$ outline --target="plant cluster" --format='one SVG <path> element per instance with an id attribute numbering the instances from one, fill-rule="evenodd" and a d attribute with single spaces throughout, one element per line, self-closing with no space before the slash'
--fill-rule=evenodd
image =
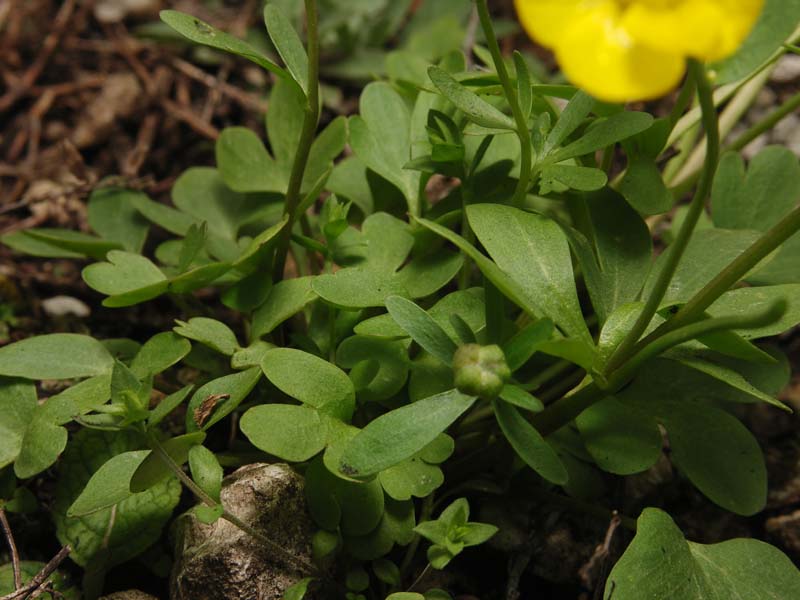
<path id="1" fill-rule="evenodd" d="M 104 572 L 147 551 L 171 520 L 184 486 L 199 500 L 193 514 L 206 523 L 226 518 L 261 539 L 220 503 L 224 469 L 266 459 L 291 463 L 304 475 L 308 509 L 316 525 L 313 565 L 298 565 L 308 576 L 285 594 L 298 600 L 316 585 L 329 586 L 334 564 L 346 568 L 330 597 L 414 600 L 451 598 L 445 590 L 417 590 L 419 547 L 426 549 L 428 569 L 443 569 L 464 550 L 494 536 L 495 526 L 470 520 L 470 490 L 506 491 L 519 473 L 535 473 L 535 487 L 554 502 L 610 518 L 605 481 L 648 471 L 663 455 L 666 439 L 674 467 L 712 502 L 737 515 L 755 515 L 766 505 L 767 481 L 763 450 L 737 416 L 742 404 L 765 403 L 788 410 L 776 397 L 790 375 L 781 350 L 758 342 L 800 324 L 800 162 L 787 149 L 770 146 L 746 165 L 735 144 L 721 155 L 719 105 L 753 96 L 752 86 L 783 52 L 800 15 L 797 2 L 771 1 L 739 54 L 709 67 L 694 60 L 673 112 L 663 118 L 600 101 L 571 85 L 543 83 L 522 54 L 502 57 L 484 0 L 476 3 L 484 43 L 474 47 L 480 68 L 469 68 L 463 52 L 414 51 L 426 40 L 412 37 L 386 59 L 389 79 L 370 83 L 361 92 L 357 116 L 333 118 L 320 130 L 319 46 L 332 36 L 364 35 L 348 23 L 335 28 L 305 0 L 305 46 L 288 14 L 269 2 L 263 15 L 280 64 L 252 45 L 185 14 L 166 10 L 162 20 L 190 41 L 246 58 L 274 74 L 264 141 L 251 129 L 227 127 L 215 145 L 217 168 L 190 168 L 175 182 L 169 206 L 131 189 L 100 188 L 87 203 L 92 234 L 40 228 L 5 235 L 3 243 L 34 256 L 92 259 L 82 276 L 108 307 L 126 307 L 166 296 L 176 305 L 176 327 L 141 342 L 55 332 L 0 347 L 0 496 L 5 511 L 31 510 L 28 481 L 50 468 L 58 470 L 53 515 L 57 536 L 85 572 L 84 595 L 98 596 Z M 646 507 L 637 520 L 623 519 L 637 534 L 606 580 L 605 599 L 800 598 L 800 574 L 784 554 L 761 541 L 740 539 L 708 546 L 687 541 L 667 513 Z M 665 251 L 656 254 L 650 228 L 693 186 L 694 198 L 677 212 Z M 242 315 L 237 331 L 194 292 L 211 288 L 223 306 Z M 443 198 L 432 201 L 426 190 L 433 179 L 451 182 Z M 197 379 L 181 387 L 174 375 L 179 365 L 194 368 Z M 383 3 L 387 22 L 395 23 L 407 2 Z M 41 380 L 63 381 L 62 391 L 41 399 Z M 702 126 L 705 151 L 699 165 L 690 160 Z M 497 464 L 491 470 L 472 459 L 483 454 Z M 627 162 L 621 172 L 612 170 L 621 149 Z M 263 538 L 281 560 L 297 561 Z M 674 146 L 684 149 L 661 169 Z"/>

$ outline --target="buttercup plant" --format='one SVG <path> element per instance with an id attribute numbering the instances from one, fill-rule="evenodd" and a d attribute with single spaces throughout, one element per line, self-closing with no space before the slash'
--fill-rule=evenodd
<path id="1" fill-rule="evenodd" d="M 516 0 L 520 21 L 533 37 L 553 50 L 571 84 L 542 83 L 522 53 L 502 56 L 486 0 L 475 0 L 475 17 L 486 45 L 468 48 L 482 64 L 471 69 L 462 50 L 414 59 L 424 65 L 364 86 L 356 116 L 333 118 L 321 128 L 319 16 L 316 0 L 305 0 L 305 41 L 278 3 L 267 3 L 263 18 L 277 58 L 188 14 L 164 10 L 161 19 L 188 40 L 247 59 L 273 74 L 264 145 L 258 133 L 237 126 L 223 130 L 215 146 L 217 167 L 190 168 L 174 184 L 171 207 L 134 190 L 98 188 L 87 205 L 93 234 L 34 228 L 2 237 L 4 244 L 35 255 L 91 259 L 82 276 L 110 308 L 134 305 L 165 296 L 175 301 L 175 328 L 144 340 L 98 340 L 90 336 L 55 332 L 0 347 L 0 491 L 9 510 L 18 505 L 29 481 L 57 464 L 58 480 L 53 514 L 58 538 L 85 572 L 84 595 L 98 597 L 106 571 L 139 555 L 160 538 L 186 488 L 197 499 L 192 515 L 204 523 L 230 521 L 303 576 L 283 597 L 430 600 L 453 597 L 427 583 L 431 570 L 454 568 L 468 548 L 490 542 L 499 530 L 477 508 L 492 495 L 544 498 L 535 510 L 568 509 L 624 525 L 634 537 L 601 585 L 606 600 L 686 600 L 737 597 L 759 600 L 800 597 L 800 572 L 779 549 L 752 538 L 707 545 L 688 541 L 663 506 L 607 493 L 606 483 L 646 472 L 666 460 L 711 503 L 736 515 L 756 516 L 768 503 L 764 451 L 739 418 L 750 404 L 791 411 L 777 396 L 790 377 L 787 357 L 767 340 L 800 324 L 800 162 L 788 149 L 769 146 L 747 163 L 736 150 L 723 150 L 718 106 L 746 100 L 750 84 L 785 52 L 800 21 L 800 5 L 776 0 L 675 2 Z M 291 553 L 223 507 L 224 470 L 255 462 L 288 462 L 303 476 L 308 510 L 316 526 L 312 563 Z M 669 216 L 685 190 L 670 186 L 660 170 L 673 147 L 692 153 L 698 126 L 703 130 L 703 163 L 688 204 L 679 208 L 665 249 L 656 254 L 647 218 Z M 671 114 L 661 118 L 612 103 L 661 96 L 685 79 Z M 41 380 L 65 381 L 63 391 L 42 400 Z M 450 180 L 445 196 L 434 202 L 427 191 L 432 181 Z M 193 367 L 197 380 L 176 386 L 179 365 Z M 240 314 L 243 327 L 224 321 L 221 305 Z M 149 244 L 153 227 L 175 237 Z"/>

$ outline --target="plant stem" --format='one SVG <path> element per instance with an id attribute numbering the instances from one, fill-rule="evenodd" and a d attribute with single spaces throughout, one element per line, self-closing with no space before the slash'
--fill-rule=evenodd
<path id="1" fill-rule="evenodd" d="M 519 103 L 516 90 L 509 77 L 491 21 L 486 0 L 476 0 L 476 5 L 480 22 L 499 78 L 516 123 L 516 131 L 521 146 L 520 165 L 520 176 L 512 200 L 512 205 L 519 207 L 523 205 L 528 189 L 531 177 L 532 159 L 532 151 L 531 138 L 527 120 Z"/>
<path id="2" fill-rule="evenodd" d="M 792 236 L 800 230 L 800 207 L 797 207 L 772 228 L 766 232 L 698 292 L 670 319 L 664 323 L 641 342 L 641 347 L 651 343 L 663 335 L 702 317 L 705 310 L 771 253 Z"/>
<path id="3" fill-rule="evenodd" d="M 651 321 L 657 311 L 676 270 L 704 208 L 706 199 L 709 194 L 718 163 L 720 142 L 717 114 L 713 99 L 712 88 L 702 64 L 692 59 L 690 65 L 691 76 L 695 79 L 702 112 L 702 117 L 707 140 L 707 151 L 703 173 L 692 200 L 688 212 L 675 241 L 669 249 L 665 258 L 665 263 L 657 278 L 642 312 L 633 327 L 611 356 L 604 372 L 608 374 L 621 365 L 630 357 L 632 349 Z"/>
<path id="4" fill-rule="evenodd" d="M 793 113 L 800 108 L 800 93 L 797 93 L 775 110 L 750 128 L 725 148 L 725 150 L 740 150 L 764 133 L 770 130 L 782 120 L 786 116 Z"/>
<path id="5" fill-rule="evenodd" d="M 779 320 L 786 311 L 786 302 L 778 301 L 763 311 L 754 315 L 721 317 L 707 319 L 689 324 L 665 333 L 648 343 L 621 366 L 609 379 L 605 387 L 611 394 L 626 384 L 644 362 L 682 343 L 716 331 L 743 329 L 753 329 L 766 326 Z"/>
<path id="6" fill-rule="evenodd" d="M 7 519 L 4 508 L 0 504 L 0 525 L 8 545 L 10 554 L 13 576 L 14 589 L 19 590 L 22 586 L 22 582 L 20 568 L 20 558 L 10 525 Z"/>
<path id="7" fill-rule="evenodd" d="M 307 91 L 307 101 L 304 111 L 304 118 L 300 137 L 293 163 L 284 206 L 284 215 L 288 216 L 288 221 L 280 234 L 273 265 L 273 278 L 276 282 L 282 279 L 293 227 L 298 218 L 298 208 L 300 204 L 302 183 L 311 147 L 314 140 L 319 118 L 319 85 L 318 81 L 319 69 L 318 20 L 316 0 L 305 0 L 307 31 L 308 74 Z"/>
<path id="8" fill-rule="evenodd" d="M 596 383 L 591 382 L 570 396 L 566 396 L 532 417 L 531 422 L 542 436 L 547 436 L 569 423 L 587 408 L 607 395 Z"/>

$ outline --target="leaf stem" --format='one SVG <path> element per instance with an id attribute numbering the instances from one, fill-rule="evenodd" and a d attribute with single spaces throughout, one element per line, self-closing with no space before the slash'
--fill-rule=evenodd
<path id="1" fill-rule="evenodd" d="M 301 189 L 311 147 L 314 140 L 319 118 L 319 54 L 318 31 L 318 16 L 316 0 L 305 0 L 306 13 L 308 68 L 307 97 L 301 134 L 295 155 L 288 185 L 284 210 L 284 215 L 288 216 L 288 221 L 280 234 L 273 265 L 273 278 L 276 282 L 282 279 L 291 239 L 293 227 L 298 218 L 298 210 L 301 200 Z"/>
<path id="2" fill-rule="evenodd" d="M 643 347 L 655 341 L 662 336 L 701 317 L 705 311 L 709 307 L 724 293 L 745 276 L 766 257 L 792 236 L 800 230 L 800 205 L 778 223 L 766 232 L 698 292 L 671 318 L 654 331 L 636 346 Z"/>
<path id="3" fill-rule="evenodd" d="M 523 205 L 530 184 L 532 165 L 532 152 L 531 137 L 527 121 L 518 100 L 516 90 L 509 77 L 491 21 L 486 0 L 476 0 L 476 5 L 480 22 L 499 78 L 507 101 L 509 104 L 516 123 L 516 132 L 521 146 L 520 165 L 520 176 L 512 200 L 512 204 L 519 207 Z"/>
<path id="4" fill-rule="evenodd" d="M 779 320 L 786 311 L 786 301 L 777 301 L 763 311 L 752 315 L 740 316 L 726 316 L 707 319 L 689 324 L 665 333 L 646 345 L 629 359 L 622 367 L 615 371 L 603 387 L 612 393 L 627 383 L 644 362 L 682 343 L 716 331 L 744 329 L 753 329 L 766 326 Z"/>
<path id="5" fill-rule="evenodd" d="M 605 369 L 606 375 L 621 366 L 631 355 L 634 346 L 646 329 L 657 311 L 677 268 L 704 208 L 705 202 L 710 192 L 718 162 L 720 142 L 717 114 L 713 98 L 713 90 L 702 63 L 691 59 L 689 63 L 691 75 L 696 80 L 698 96 L 702 110 L 702 118 L 707 140 L 707 150 L 704 169 L 687 214 L 675 241 L 668 250 L 665 263 L 656 280 L 642 312 L 634 325 L 609 359 Z"/>
<path id="6" fill-rule="evenodd" d="M 779 107 L 751 127 L 725 148 L 725 150 L 740 150 L 764 133 L 770 130 L 788 115 L 793 113 L 800 108 L 800 92 L 790 98 Z"/>

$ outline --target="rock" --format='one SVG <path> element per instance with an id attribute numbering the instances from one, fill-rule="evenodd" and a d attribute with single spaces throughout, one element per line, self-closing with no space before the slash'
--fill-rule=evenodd
<path id="1" fill-rule="evenodd" d="M 98 21 L 105 23 L 113 23 L 120 22 L 129 16 L 135 16 L 142 17 L 156 15 L 162 4 L 161 0 L 99 0 L 94 6 L 94 14 Z"/>
<path id="2" fill-rule="evenodd" d="M 796 561 L 800 556 L 800 509 L 789 514 L 773 517 L 767 520 L 765 524 L 765 530 L 770 539 L 772 540 L 785 550 Z"/>
<path id="3" fill-rule="evenodd" d="M 770 77 L 770 80 L 776 83 L 790 83 L 796 80 L 800 79 L 800 55 L 792 54 L 787 54 L 780 59 Z"/>
<path id="4" fill-rule="evenodd" d="M 306 575 L 292 565 L 277 552 L 227 521 L 220 519 L 212 525 L 203 524 L 190 512 L 180 518 L 177 528 L 175 559 L 170 584 L 171 600 L 281 600 L 286 589 Z M 221 500 L 227 511 L 266 536 L 287 553 L 306 563 L 311 563 L 312 523 L 306 507 L 302 477 L 285 464 L 253 464 L 240 469 L 224 479 Z"/>
<path id="5" fill-rule="evenodd" d="M 120 72 L 108 76 L 96 98 L 85 107 L 71 136 L 71 142 L 79 149 L 86 148 L 106 141 L 109 137 L 120 119 L 129 118 L 137 111 L 144 100 L 144 92 L 136 76 L 130 73 Z"/>
<path id="6" fill-rule="evenodd" d="M 127 590 L 129 591 L 116 592 L 106 596 L 101 597 L 99 600 L 158 600 L 157 598 L 138 590 Z"/>
<path id="7" fill-rule="evenodd" d="M 772 140 L 774 143 L 785 144 L 795 136 L 797 131 L 800 130 L 800 116 L 793 114 L 789 114 L 778 123 L 775 126 L 772 131 Z"/>
<path id="8" fill-rule="evenodd" d="M 73 297 L 60 295 L 46 299 L 41 302 L 43 309 L 48 316 L 56 317 L 72 315 L 83 318 L 90 316 L 90 309 L 83 301 Z"/>

